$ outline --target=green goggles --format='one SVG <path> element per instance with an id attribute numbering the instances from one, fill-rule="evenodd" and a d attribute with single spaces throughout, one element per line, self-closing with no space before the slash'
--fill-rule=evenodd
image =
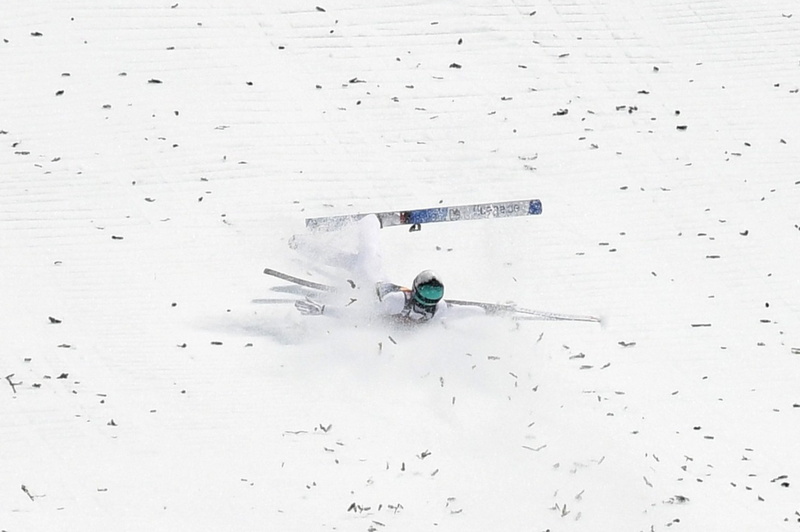
<path id="1" fill-rule="evenodd" d="M 416 288 L 414 292 L 414 298 L 420 305 L 427 306 L 434 306 L 442 299 L 444 292 L 444 287 L 440 285 L 423 285 Z"/>

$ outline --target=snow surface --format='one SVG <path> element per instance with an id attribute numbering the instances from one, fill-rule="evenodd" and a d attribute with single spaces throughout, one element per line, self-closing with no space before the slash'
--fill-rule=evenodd
<path id="1" fill-rule="evenodd" d="M 79 530 L 549 530 L 799 530 L 800 338 L 800 151 L 800 14 L 791 0 L 610 1 L 598 0 L 412 2 L 408 0 L 313 2 L 280 0 L 73 2 L 5 0 L 0 19 L 0 387 L 0 530 Z M 262 274 L 265 265 L 299 275 L 314 274 L 286 245 L 306 217 L 526 198 L 542 199 L 543 216 L 425 226 L 420 233 L 383 229 L 384 265 L 392 281 L 407 283 L 422 269 L 434 268 L 445 278 L 449 297 L 516 303 L 541 310 L 602 315 L 608 324 L 522 322 L 486 317 L 413 332 L 299 316 L 291 306 L 252 304 L 283 284 Z"/>

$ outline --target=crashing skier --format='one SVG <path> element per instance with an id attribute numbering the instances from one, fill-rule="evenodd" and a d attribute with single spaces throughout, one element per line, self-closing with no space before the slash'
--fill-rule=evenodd
<path id="1" fill-rule="evenodd" d="M 303 315 L 322 315 L 341 318 L 363 312 L 372 317 L 384 317 L 395 323 L 408 325 L 425 323 L 434 320 L 438 321 L 445 317 L 465 317 L 485 314 L 486 310 L 478 307 L 465 307 L 453 308 L 444 300 L 444 285 L 438 275 L 431 270 L 424 270 L 416 276 L 410 288 L 385 281 L 379 244 L 381 224 L 376 215 L 368 215 L 349 226 L 354 232 L 348 235 L 345 231 L 339 231 L 346 244 L 348 239 L 355 244 L 354 252 L 345 252 L 342 248 L 325 244 L 322 235 L 305 239 L 297 237 L 290 242 L 290 246 L 320 263 L 343 270 L 352 283 L 350 287 L 356 289 L 349 303 L 345 305 L 324 302 L 310 297 L 296 301 L 295 306 Z"/>
<path id="2" fill-rule="evenodd" d="M 453 317 L 455 313 L 461 317 L 472 316 L 485 314 L 485 309 L 478 307 L 450 307 L 443 298 L 444 294 L 444 285 L 434 271 L 426 270 L 416 276 L 410 289 L 393 283 L 385 282 L 377 282 L 374 287 L 378 302 L 376 311 L 381 315 L 401 324 L 419 324 L 448 316 Z M 342 308 L 332 308 L 306 297 L 306 299 L 295 302 L 296 307 L 303 315 L 338 315 L 342 313 Z"/>
<path id="3" fill-rule="evenodd" d="M 336 279 L 347 279 L 349 288 L 339 284 L 333 285 L 300 278 L 269 268 L 264 269 L 264 273 L 293 283 L 311 291 L 305 293 L 305 299 L 294 300 L 295 308 L 304 315 L 365 319 L 370 320 L 374 317 L 384 318 L 396 324 L 411 325 L 446 321 L 450 319 L 489 315 L 503 315 L 518 319 L 532 319 L 554 321 L 578 321 L 601 323 L 598 317 L 547 312 L 518 307 L 514 304 L 500 304 L 444 298 L 444 284 L 439 276 L 429 269 L 418 274 L 409 288 L 385 281 L 379 244 L 379 234 L 383 225 L 395 225 L 388 213 L 381 213 L 382 218 L 375 214 L 347 218 L 345 225 L 338 217 L 333 217 L 337 231 L 331 232 L 315 232 L 309 235 L 295 235 L 289 241 L 289 247 L 304 255 L 313 263 L 312 269 Z M 540 214 L 541 205 L 535 200 L 539 210 L 531 210 L 530 214 Z M 449 218 L 439 218 L 428 221 L 444 221 Z M 329 269 L 338 270 L 336 274 L 330 274 Z"/>

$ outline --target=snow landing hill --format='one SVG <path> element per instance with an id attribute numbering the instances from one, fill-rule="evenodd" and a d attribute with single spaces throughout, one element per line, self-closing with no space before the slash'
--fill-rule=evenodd
<path id="1" fill-rule="evenodd" d="M 64 530 L 615 531 L 800 530 L 800 280 L 800 93 L 800 15 L 796 1 L 725 0 L 624 2 L 597 0 L 411 2 L 189 1 L 70 2 L 5 0 L 0 25 L 0 529 L 11 532 Z M 604 316 L 607 326 L 481 319 L 410 332 L 300 317 L 291 306 L 252 304 L 281 284 L 261 274 L 264 266 L 321 279 L 286 246 L 306 217 L 523 198 L 541 198 L 545 212 L 539 217 L 431 225 L 418 232 L 383 230 L 384 266 L 392 281 L 408 283 L 422 268 L 435 268 L 445 280 L 449 297 L 516 303 L 537 309 Z"/>

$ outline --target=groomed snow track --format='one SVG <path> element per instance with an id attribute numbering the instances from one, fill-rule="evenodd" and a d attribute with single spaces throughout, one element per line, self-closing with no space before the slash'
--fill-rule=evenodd
<path id="1" fill-rule="evenodd" d="M 800 11 L 788 0 L 615 1 L 598 0 L 418 2 L 192 1 L 71 2 L 5 0 L 0 25 L 0 530 L 98 530 L 553 530 L 799 530 L 797 436 L 800 432 L 800 214 Z M 251 304 L 276 284 L 260 273 L 267 266 L 307 275 L 286 244 L 306 217 L 525 198 L 542 198 L 542 217 L 435 225 L 416 233 L 385 229 L 385 266 L 398 283 L 431 266 L 445 278 L 450 297 L 517 303 L 539 309 L 603 316 L 609 326 L 482 320 L 414 333 L 302 318 L 289 306 Z"/>

